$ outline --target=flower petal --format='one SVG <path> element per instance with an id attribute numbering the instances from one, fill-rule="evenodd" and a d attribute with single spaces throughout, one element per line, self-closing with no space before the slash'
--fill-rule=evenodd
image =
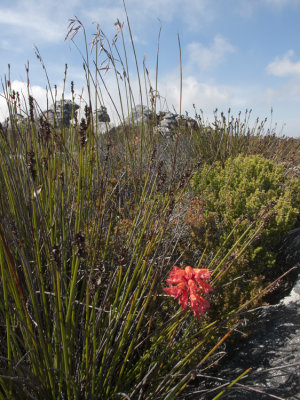
<path id="1" fill-rule="evenodd" d="M 207 269 L 203 269 L 195 268 L 194 271 L 195 278 L 197 282 L 202 279 L 203 280 L 209 280 L 211 278 L 211 274 L 209 270 Z"/>
<path id="2" fill-rule="evenodd" d="M 169 277 L 166 281 L 169 285 L 171 284 L 175 284 L 180 282 L 185 281 L 185 271 L 178 267 L 174 266 L 172 270 L 170 272 Z"/>
<path id="3" fill-rule="evenodd" d="M 185 271 L 185 278 L 188 280 L 193 278 L 194 276 L 194 270 L 191 266 L 187 266 L 184 271 Z"/>
<path id="4" fill-rule="evenodd" d="M 186 292 L 183 292 L 181 296 L 179 297 L 178 301 L 181 306 L 182 306 L 182 310 L 183 310 L 188 307 L 189 303 L 188 291 L 184 291 Z"/>
<path id="5" fill-rule="evenodd" d="M 207 295 L 209 295 L 209 292 L 212 292 L 214 290 L 211 285 L 204 281 L 201 281 L 201 279 L 198 283 L 203 292 Z"/>

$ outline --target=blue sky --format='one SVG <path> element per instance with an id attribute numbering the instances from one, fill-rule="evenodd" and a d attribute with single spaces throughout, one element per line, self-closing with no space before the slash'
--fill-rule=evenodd
<path id="1" fill-rule="evenodd" d="M 252 108 L 253 121 L 257 117 L 270 119 L 270 111 L 273 107 L 273 125 L 277 121 L 279 133 L 285 123 L 283 133 L 288 136 L 300 137 L 300 0 L 127 0 L 126 4 L 141 70 L 144 54 L 153 86 L 155 82 L 155 71 L 158 33 L 161 25 L 158 85 L 161 107 L 179 110 L 180 87 L 178 38 L 179 33 L 182 50 L 183 84 L 182 110 L 194 116 L 193 104 L 204 112 L 204 117 L 211 121 L 213 109 L 226 112 L 230 106 L 233 116 Z M 70 81 L 74 80 L 78 97 L 84 84 L 84 73 L 80 56 L 73 43 L 64 40 L 70 18 L 77 16 L 85 25 L 90 43 L 98 23 L 108 38 L 112 40 L 116 32 L 116 18 L 125 23 L 124 28 L 126 44 L 129 54 L 132 87 L 138 104 L 138 83 L 130 48 L 130 43 L 126 28 L 126 20 L 121 0 L 0 0 L 0 75 L 3 81 L 8 72 L 7 65 L 11 65 L 11 81 L 14 88 L 26 94 L 26 76 L 25 65 L 29 60 L 31 92 L 43 109 L 46 103 L 46 81 L 44 72 L 34 53 L 33 46 L 37 46 L 44 60 L 52 85 L 57 84 L 59 94 L 62 89 L 65 63 L 69 64 L 65 95 L 70 96 Z M 105 79 L 112 95 L 117 96 L 117 89 L 112 73 L 107 73 Z M 0 97 L 0 121 L 6 116 L 4 100 Z M 76 44 L 84 51 L 82 35 L 80 32 L 75 39 Z M 109 111 L 113 114 L 111 107 L 107 104 Z"/>

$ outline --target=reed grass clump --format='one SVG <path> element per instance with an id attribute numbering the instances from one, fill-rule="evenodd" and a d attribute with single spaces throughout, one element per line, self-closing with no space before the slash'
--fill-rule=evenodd
<path id="1" fill-rule="evenodd" d="M 184 310 L 165 292 L 166 280 L 174 266 L 185 267 L 186 249 L 179 248 L 188 227 L 186 212 L 194 200 L 190 184 L 193 174 L 205 163 L 203 150 L 213 138 L 208 136 L 202 141 L 203 126 L 191 131 L 174 132 L 172 139 L 163 138 L 154 129 L 156 121 L 136 125 L 130 122 L 136 99 L 133 94 L 127 61 L 123 25 L 117 22 L 118 33 L 111 42 L 98 27 L 92 44 L 93 60 L 88 48 L 84 26 L 77 18 L 70 23 L 67 37 L 73 38 L 82 30 L 85 44 L 84 68 L 88 95 L 85 110 L 78 122 L 73 81 L 71 106 L 75 124 L 64 125 L 63 109 L 54 108 L 51 124 L 48 112 L 41 113 L 30 92 L 30 82 L 28 77 L 28 115 L 20 124 L 16 116 L 25 108 L 6 80 L 5 94 L 9 111 L 9 126 L 0 128 L 0 347 L 0 397 L 12 399 L 156 399 L 184 398 L 191 381 L 218 359 L 218 351 L 239 322 L 241 310 L 251 307 L 252 293 L 224 312 L 213 305 L 214 295 L 209 299 L 216 312 L 196 319 L 186 298 Z M 192 268 L 209 269 L 216 298 L 221 298 L 219 277 L 226 274 L 241 242 L 244 250 L 261 231 L 265 220 L 263 215 L 258 215 L 254 233 L 247 227 L 236 236 L 228 235 L 231 245 L 215 248 L 214 262 L 207 265 L 203 254 L 195 253 Z M 116 107 L 117 100 L 109 97 L 120 118 L 120 126 L 113 131 L 99 134 L 93 111 L 103 107 L 103 90 L 109 94 L 104 77 L 108 67 L 115 75 L 120 107 Z M 226 143 L 225 159 L 231 142 L 226 135 L 212 151 L 213 159 L 220 153 L 222 143 Z M 157 110 L 153 87 L 145 78 L 146 96 L 150 93 L 152 109 Z M 143 94 L 137 62 L 138 98 L 142 104 Z M 37 57 L 41 61 L 50 88 L 50 82 L 41 56 L 37 49 Z M 109 66 L 103 71 L 100 56 L 104 56 Z M 49 95 L 55 104 L 55 93 L 50 90 Z M 253 141 L 260 141 L 260 135 L 253 135 Z M 136 61 L 134 45 L 131 40 L 133 53 Z M 66 101 L 63 93 L 60 105 Z"/>

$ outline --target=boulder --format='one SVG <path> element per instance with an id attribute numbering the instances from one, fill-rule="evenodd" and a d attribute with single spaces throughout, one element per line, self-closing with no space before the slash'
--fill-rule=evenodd
<path id="1" fill-rule="evenodd" d="M 94 111 L 94 120 L 100 122 L 108 123 L 110 122 L 110 118 L 107 112 L 107 108 L 105 106 L 101 106 L 101 108 Z"/>
<path id="2" fill-rule="evenodd" d="M 180 116 L 169 111 L 159 111 L 156 115 L 156 120 L 158 123 L 154 130 L 156 132 L 160 134 L 165 137 L 170 137 L 176 132 L 178 132 L 179 127 L 186 128 L 195 129 L 198 127 L 197 122 L 193 119 L 187 116 Z M 126 124 L 132 123 L 137 126 L 140 123 L 147 123 L 152 120 L 153 120 L 154 114 L 147 106 L 137 105 L 133 110 L 131 116 L 125 120 Z"/>
<path id="3" fill-rule="evenodd" d="M 156 126 L 156 131 L 165 137 L 171 137 L 175 133 L 182 129 L 185 131 L 187 129 L 197 129 L 198 125 L 196 121 L 190 117 L 182 115 L 181 118 L 178 114 L 174 114 L 170 112 L 165 113 L 159 113 L 158 116 L 159 123 L 157 127 Z M 179 128 L 180 125 L 180 129 Z"/>
<path id="4" fill-rule="evenodd" d="M 150 109 L 146 106 L 140 105 L 138 105 L 133 108 L 131 115 L 125 119 L 125 124 L 128 125 L 132 123 L 137 126 L 139 123 L 147 123 L 153 117 L 153 113 L 151 109 Z"/>
<path id="5" fill-rule="evenodd" d="M 61 126 L 69 127 L 70 126 L 70 122 L 74 113 L 76 113 L 79 108 L 77 104 L 70 100 L 63 100 L 65 101 L 59 100 L 61 101 L 56 101 L 49 109 L 49 110 L 44 111 L 43 114 L 48 117 L 48 121 L 53 127 L 58 128 Z M 55 117 L 55 122 L 54 120 Z"/>
<path id="6" fill-rule="evenodd" d="M 162 117 L 156 129 L 158 133 L 165 137 L 171 137 L 174 132 L 178 129 L 178 115 L 170 112 L 166 112 Z"/>

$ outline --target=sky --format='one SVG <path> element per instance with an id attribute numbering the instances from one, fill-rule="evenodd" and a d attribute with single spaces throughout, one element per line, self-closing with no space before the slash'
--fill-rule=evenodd
<path id="1" fill-rule="evenodd" d="M 276 127 L 277 133 L 295 137 L 300 137 L 300 0 L 126 0 L 126 7 L 138 62 L 143 94 L 143 104 L 149 101 L 148 77 L 144 86 L 143 59 L 147 68 L 151 85 L 155 89 L 157 53 L 158 59 L 157 89 L 159 107 L 179 113 L 181 100 L 181 111 L 193 117 L 196 109 L 198 113 L 202 110 L 204 119 L 211 123 L 215 109 L 226 114 L 230 107 L 233 117 L 252 108 L 253 125 L 257 117 L 261 119 L 268 118 L 267 127 Z M 25 99 L 27 95 L 27 77 L 26 66 L 29 66 L 30 92 L 42 109 L 47 108 L 47 92 L 49 97 L 49 85 L 42 64 L 36 57 L 34 47 L 38 48 L 47 72 L 51 88 L 57 85 L 57 97 L 61 96 L 64 85 L 65 64 L 68 65 L 65 87 L 65 98 L 71 97 L 70 81 L 74 82 L 76 101 L 81 104 L 87 96 L 82 56 L 85 52 L 83 29 L 79 30 L 73 40 L 65 39 L 70 21 L 76 17 L 84 24 L 87 38 L 89 63 L 92 70 L 96 59 L 95 48 L 90 53 L 90 46 L 98 26 L 108 40 L 103 42 L 106 51 L 118 32 L 116 45 L 125 64 L 122 40 L 116 21 L 124 22 L 123 30 L 131 85 L 136 104 L 140 103 L 138 78 L 122 0 L 0 0 L 0 76 L 2 83 L 0 90 L 0 122 L 8 115 L 4 94 L 5 81 L 9 79 L 14 90 L 19 91 Z M 113 69 L 101 73 L 112 99 L 118 99 L 118 87 Z M 116 118 L 116 114 L 101 79 L 98 77 L 103 100 L 112 118 Z M 115 53 L 122 100 L 126 103 L 122 65 Z M 107 57 L 104 50 L 97 56 L 99 65 L 105 66 Z M 180 95 L 180 48 L 182 71 L 182 99 Z M 116 107 L 120 112 L 120 103 L 116 100 Z"/>

